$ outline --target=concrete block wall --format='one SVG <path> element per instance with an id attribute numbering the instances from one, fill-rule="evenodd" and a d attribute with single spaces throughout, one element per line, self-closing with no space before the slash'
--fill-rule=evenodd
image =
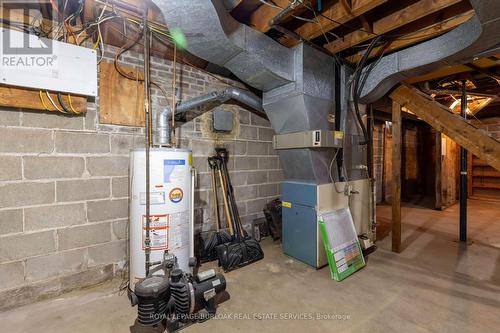
<path id="1" fill-rule="evenodd" d="M 89 101 L 87 115 L 78 117 L 69 117 L 61 114 L 22 110 L 0 109 L 0 309 L 5 309 L 59 294 L 69 290 L 95 284 L 111 278 L 126 269 L 128 228 L 128 153 L 131 148 L 144 145 L 144 132 L 143 128 L 99 124 L 99 99 Z M 182 126 L 178 131 L 180 147 L 193 149 L 193 162 L 199 173 L 196 192 L 196 206 L 197 230 L 211 229 L 212 223 L 209 206 L 210 181 L 206 157 L 212 154 L 214 146 L 225 146 L 231 152 L 230 171 L 243 222 L 247 227 L 254 218 L 262 216 L 262 209 L 265 203 L 279 196 L 279 184 L 283 176 L 278 157 L 271 144 L 273 132 L 268 122 L 235 105 L 223 106 L 237 116 L 237 133 L 229 138 L 215 138 L 205 130 L 209 116 L 203 116 Z M 222 82 L 199 70 L 180 64 L 177 75 L 181 78 L 182 98 L 193 97 L 234 82 Z M 171 87 L 172 62 L 154 58 L 152 65 L 152 79 L 165 87 Z M 154 111 L 171 102 L 154 89 L 152 98 Z M 139 66 L 141 55 L 126 53 L 122 59 L 130 66 Z M 107 48 L 104 61 L 111 62 L 117 49 Z"/>

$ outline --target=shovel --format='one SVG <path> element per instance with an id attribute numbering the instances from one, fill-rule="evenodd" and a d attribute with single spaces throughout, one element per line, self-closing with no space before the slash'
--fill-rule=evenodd
<path id="1" fill-rule="evenodd" d="M 203 262 L 213 261 L 213 260 L 217 259 L 217 254 L 216 247 L 219 245 L 230 241 L 232 232 L 227 229 L 220 229 L 221 222 L 219 213 L 218 204 L 218 198 L 216 184 L 216 176 L 215 178 L 216 170 L 216 163 L 212 159 L 212 157 L 209 157 L 208 162 L 211 169 L 211 177 L 213 197 L 213 204 L 212 202 L 215 217 L 216 219 L 216 231 L 210 230 L 212 231 L 202 232 L 200 234 L 200 261 Z"/>
<path id="2" fill-rule="evenodd" d="M 254 239 L 243 234 L 244 233 L 237 209 L 233 191 L 230 181 L 226 163 L 227 159 L 227 150 L 222 157 L 219 150 L 218 152 L 217 166 L 225 203 L 226 210 L 230 215 L 230 222 L 234 231 L 233 237 L 231 241 L 217 246 L 217 252 L 219 260 L 219 265 L 227 272 L 247 265 L 262 259 L 264 255 L 259 243 Z"/>

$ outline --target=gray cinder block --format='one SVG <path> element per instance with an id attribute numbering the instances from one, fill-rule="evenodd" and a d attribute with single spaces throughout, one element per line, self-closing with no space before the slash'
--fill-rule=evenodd
<path id="1" fill-rule="evenodd" d="M 26 278 L 27 282 L 35 281 L 70 273 L 81 271 L 87 268 L 87 249 L 79 249 L 75 250 L 72 250 L 41 256 L 26 259 Z"/>
<path id="2" fill-rule="evenodd" d="M 5 181 L 20 180 L 22 177 L 22 162 L 21 157 L 15 156 L 0 156 L 0 181 Z"/>
<path id="3" fill-rule="evenodd" d="M 82 224 L 86 223 L 85 207 L 84 203 L 80 203 L 76 204 L 67 204 L 46 206 L 27 208 L 25 210 L 25 227 L 26 231 L 61 227 Z"/>
<path id="4" fill-rule="evenodd" d="M 9 183 L 0 185 L 0 208 L 13 207 L 19 207 L 32 205 L 53 203 L 55 199 L 55 189 L 54 182 L 21 182 L 19 183 Z"/>
<path id="5" fill-rule="evenodd" d="M 22 259 L 33 256 L 51 253 L 56 250 L 55 236 L 54 231 L 44 231 L 40 232 L 23 234 L 16 234 L 3 237 L 0 238 L 0 261 L 10 261 Z"/>
<path id="6" fill-rule="evenodd" d="M 74 154 L 81 153 L 108 153 L 110 150 L 109 135 L 105 134 L 72 132 L 56 132 L 55 143 L 56 151 L 62 153 L 70 153 Z"/>
<path id="7" fill-rule="evenodd" d="M 48 153 L 52 152 L 53 146 L 52 131 L 39 129 L 15 128 L 8 128 L 3 128 L 0 132 L 0 152 L 29 153 L 42 153 L 40 152 Z"/>
<path id="8" fill-rule="evenodd" d="M 128 176 L 129 159 L 128 157 L 118 156 L 105 156 L 101 157 L 87 157 L 87 169 L 91 176 Z"/>
<path id="9" fill-rule="evenodd" d="M 87 203 L 87 215 L 89 222 L 101 221 L 128 217 L 128 199 L 119 199 L 117 200 L 113 200 L 91 201 Z"/>
<path id="10" fill-rule="evenodd" d="M 19 232 L 23 231 L 23 209 L 14 209 L 12 210 L 6 210 L 0 211 L 0 235 Z"/>
<path id="11" fill-rule="evenodd" d="M 26 179 L 40 179 L 63 178 L 77 178 L 82 176 L 85 168 L 85 162 L 83 157 L 46 156 L 32 156 L 28 157 L 24 157 L 24 175 Z"/>
<path id="12" fill-rule="evenodd" d="M 58 250 L 65 250 L 99 244 L 111 241 L 111 230 L 110 223 L 100 223 L 96 224 L 85 225 L 61 229 L 58 230 Z"/>
<path id="13" fill-rule="evenodd" d="M 7 289 L 16 287 L 24 283 L 24 266 L 22 261 L 13 262 L 4 264 L 0 264 L 0 289 Z"/>
<path id="14" fill-rule="evenodd" d="M 110 196 L 110 179 L 82 179 L 80 180 L 57 181 L 57 202 L 63 202 L 76 201 L 106 198 Z"/>

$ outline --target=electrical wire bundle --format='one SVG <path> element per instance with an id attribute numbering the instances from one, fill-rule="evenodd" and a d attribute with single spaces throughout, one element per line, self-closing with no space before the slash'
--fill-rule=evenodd
<path id="1" fill-rule="evenodd" d="M 77 115 L 81 113 L 74 108 L 71 96 L 72 95 L 68 94 L 68 103 L 69 107 L 63 102 L 61 93 L 57 93 L 57 99 L 59 103 L 59 107 L 52 97 L 48 91 L 45 91 L 45 94 L 41 89 L 39 92 L 39 98 L 46 112 L 47 111 L 52 111 L 49 106 L 45 103 L 44 96 L 45 95 L 54 109 L 59 112 L 67 114 L 70 114 Z"/>
<path id="2" fill-rule="evenodd" d="M 360 145 L 367 145 L 369 141 L 367 130 L 365 125 L 362 119 L 361 114 L 359 108 L 359 98 L 364 86 L 366 79 L 374 66 L 368 66 L 365 71 L 365 66 L 369 57 L 369 56 L 373 49 L 378 43 L 383 36 L 379 35 L 374 39 L 372 41 L 359 62 L 353 74 L 350 92 L 354 106 L 355 113 L 358 124 L 361 128 L 364 139 L 362 142 L 359 142 Z M 363 79 L 361 79 L 362 74 L 364 74 Z"/>

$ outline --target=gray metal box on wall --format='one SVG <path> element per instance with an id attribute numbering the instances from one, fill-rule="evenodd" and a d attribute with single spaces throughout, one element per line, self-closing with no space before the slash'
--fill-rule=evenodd
<path id="1" fill-rule="evenodd" d="M 231 132 L 233 128 L 233 113 L 228 111 L 225 111 L 221 109 L 217 109 L 212 112 L 213 124 L 213 131 Z"/>

